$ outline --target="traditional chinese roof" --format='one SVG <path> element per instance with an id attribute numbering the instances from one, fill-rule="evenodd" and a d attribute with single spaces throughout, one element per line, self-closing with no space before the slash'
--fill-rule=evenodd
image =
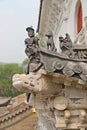
<path id="1" fill-rule="evenodd" d="M 9 129 L 14 128 L 18 129 L 19 126 L 20 125 L 20 128 L 22 127 L 23 128 L 23 130 L 25 130 L 27 128 L 31 130 L 34 130 L 34 123 L 36 126 L 36 117 L 32 111 L 32 107 L 31 107 L 23 101 L 21 104 L 17 104 L 16 107 L 14 102 L 14 105 L 11 104 L 6 107 L 6 106 L 0 108 L 0 113 L 1 111 L 0 116 L 0 130 L 4 129 L 9 128 Z M 30 123 L 29 122 L 31 123 L 29 124 L 24 128 L 19 124 L 21 124 L 25 125 L 23 124 L 26 122 Z M 27 120 L 24 122 L 23 122 L 25 119 Z M 21 123 L 22 121 L 23 123 Z"/>

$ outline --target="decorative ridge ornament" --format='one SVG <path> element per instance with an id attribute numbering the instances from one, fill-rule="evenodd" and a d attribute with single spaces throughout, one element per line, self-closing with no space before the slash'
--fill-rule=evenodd
<path id="1" fill-rule="evenodd" d="M 61 36 L 59 37 L 60 47 L 62 51 L 62 53 L 58 53 L 53 40 L 53 36 L 52 31 L 48 31 L 50 32 L 46 33 L 46 37 L 48 37 L 47 44 L 47 49 L 42 49 L 40 48 L 38 40 L 40 40 L 35 36 L 34 31 L 34 29 L 30 27 L 29 27 L 25 30 L 27 30 L 29 38 L 25 39 L 25 46 L 26 44 L 25 52 L 29 59 L 30 59 L 29 66 L 29 71 L 31 72 L 35 72 L 42 68 L 46 70 L 48 72 L 55 72 L 63 74 L 68 77 L 74 76 L 80 78 L 85 81 L 87 81 L 87 46 L 77 45 L 73 45 L 72 41 L 69 35 L 69 34 L 66 33 L 66 37 L 65 38 Z M 50 61 L 49 59 L 50 57 Z"/>
<path id="2" fill-rule="evenodd" d="M 29 72 L 26 76 L 26 74 L 15 74 L 13 77 L 13 86 L 19 91 L 27 93 L 31 93 L 30 97 L 28 101 L 30 106 L 33 106 L 36 110 L 36 111 L 38 118 L 38 130 L 57 130 L 59 129 L 64 130 L 71 129 L 75 130 L 78 129 L 87 128 L 87 57 L 87 47 L 81 46 L 75 46 L 72 42 L 68 33 L 63 39 L 62 35 L 59 39 L 60 43 L 60 47 L 62 51 L 62 53 L 58 53 L 56 50 L 55 44 L 54 44 L 52 32 L 46 34 L 48 38 L 47 43 L 47 48 L 45 49 L 41 49 L 38 43 L 38 40 L 34 34 L 34 30 L 30 30 L 29 34 L 29 38 L 25 39 L 25 46 L 26 44 L 25 52 L 30 60 L 29 65 Z"/>

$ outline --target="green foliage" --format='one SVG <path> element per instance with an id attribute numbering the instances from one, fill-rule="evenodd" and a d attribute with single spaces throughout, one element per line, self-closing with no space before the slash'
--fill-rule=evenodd
<path id="1" fill-rule="evenodd" d="M 28 64 L 29 63 L 29 59 L 27 58 L 23 61 L 22 65 L 24 66 Z"/>
<path id="2" fill-rule="evenodd" d="M 20 93 L 15 90 L 14 89 L 12 85 L 12 76 L 17 73 L 23 73 L 23 67 L 18 65 L 19 64 L 0 64 L 0 96 L 11 96 L 11 97 L 15 96 L 19 94 Z"/>

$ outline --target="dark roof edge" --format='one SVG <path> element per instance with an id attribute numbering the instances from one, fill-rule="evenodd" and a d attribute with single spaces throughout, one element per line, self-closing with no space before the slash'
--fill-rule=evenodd
<path id="1" fill-rule="evenodd" d="M 41 13 L 43 0 L 40 0 L 40 5 L 39 12 L 39 16 L 37 28 L 37 32 L 39 32 L 40 23 Z"/>

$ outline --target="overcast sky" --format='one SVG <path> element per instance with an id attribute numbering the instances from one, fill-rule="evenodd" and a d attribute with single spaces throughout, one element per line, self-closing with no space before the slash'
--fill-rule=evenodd
<path id="1" fill-rule="evenodd" d="M 25 49 L 24 41 L 27 36 L 26 27 L 30 26 L 32 25 L 35 29 L 36 31 L 37 27 L 39 11 L 39 9 L 40 3 L 39 5 L 40 0 L 0 0 L 0 62 L 17 63 L 22 63 L 25 58 L 27 58 L 24 51 Z"/>

